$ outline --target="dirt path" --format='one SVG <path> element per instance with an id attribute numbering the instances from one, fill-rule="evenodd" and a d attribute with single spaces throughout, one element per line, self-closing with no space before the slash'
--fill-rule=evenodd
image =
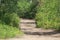
<path id="1" fill-rule="evenodd" d="M 21 23 L 20 27 L 21 25 L 21 29 L 25 34 L 20 38 L 13 38 L 8 40 L 60 40 L 60 33 L 56 32 L 52 30 L 48 30 L 39 28 L 34 28 L 36 27 L 35 22 L 34 20 L 22 19 L 21 18 Z"/>

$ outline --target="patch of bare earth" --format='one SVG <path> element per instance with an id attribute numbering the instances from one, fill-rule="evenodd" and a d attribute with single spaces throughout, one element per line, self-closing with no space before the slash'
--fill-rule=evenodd
<path id="1" fill-rule="evenodd" d="M 38 28 L 36 28 L 35 20 L 25 19 L 21 19 L 21 25 L 20 23 L 21 29 L 24 33 L 25 34 L 21 37 L 17 38 L 5 39 L 6 40 L 60 40 L 60 33 L 53 30 L 47 29 L 49 30 Z"/>

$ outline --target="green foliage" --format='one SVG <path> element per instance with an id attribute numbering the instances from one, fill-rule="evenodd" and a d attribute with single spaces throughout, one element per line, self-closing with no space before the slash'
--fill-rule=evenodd
<path id="1" fill-rule="evenodd" d="M 36 16 L 37 26 L 37 27 L 48 28 L 59 30 L 60 30 L 60 7 L 59 0 L 40 0 L 40 5 L 39 3 Z"/>
<path id="2" fill-rule="evenodd" d="M 3 18 L 2 20 L 5 24 L 15 27 L 19 27 L 19 22 L 20 20 L 17 14 L 14 13 L 10 14 L 6 13 Z"/>
<path id="3" fill-rule="evenodd" d="M 17 12 L 18 7 L 17 6 L 17 1 L 19 0 L 8 0 L 10 1 L 6 0 L 1 0 L 0 3 L 0 20 L 4 22 L 3 23 L 13 26 L 14 26 L 18 27 L 19 20 L 19 16 L 18 18 L 16 11 Z"/>
<path id="4" fill-rule="evenodd" d="M 10 13 L 11 12 L 15 12 L 17 7 L 17 1 L 19 0 L 8 0 L 10 1 L 6 0 L 1 0 L 0 3 L 0 11 L 2 12 L 6 12 Z"/>
<path id="5" fill-rule="evenodd" d="M 19 8 L 18 13 L 19 16 L 22 17 L 26 14 L 23 13 L 25 13 L 29 10 L 28 9 L 30 10 L 30 8 L 29 8 L 31 4 L 25 0 L 19 0 L 18 5 Z"/>
<path id="6" fill-rule="evenodd" d="M 18 35 L 22 35 L 22 33 L 21 30 L 20 32 L 18 28 L 10 26 L 3 24 L 0 23 L 0 38 L 7 38 L 14 37 Z"/>
<path id="7" fill-rule="evenodd" d="M 21 30 L 20 32 L 18 26 L 19 28 L 19 18 L 17 14 L 17 8 L 18 10 L 17 3 L 18 0 L 0 0 L 0 38 L 6 38 L 13 37 L 19 34 L 21 34 Z"/>
<path id="8" fill-rule="evenodd" d="M 18 11 L 18 15 L 23 18 L 34 18 L 35 16 L 36 10 L 36 6 L 38 3 L 38 1 L 36 0 L 19 0 L 18 4 L 19 10 Z"/>
<path id="9" fill-rule="evenodd" d="M 3 17 L 5 13 L 11 13 L 16 12 L 18 7 L 17 6 L 17 1 L 19 0 L 0 0 L 0 19 L 2 19 L 2 17 Z"/>

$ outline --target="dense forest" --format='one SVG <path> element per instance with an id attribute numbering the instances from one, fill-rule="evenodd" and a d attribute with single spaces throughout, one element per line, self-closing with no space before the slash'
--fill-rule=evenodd
<path id="1" fill-rule="evenodd" d="M 20 22 L 20 18 L 33 19 L 37 20 L 36 21 L 37 28 L 43 28 L 50 29 L 54 29 L 59 31 L 60 29 L 60 0 L 0 0 L 0 38 L 8 38 L 13 37 L 17 35 L 21 35 L 24 33 L 20 31 L 21 29 L 19 27 Z"/>

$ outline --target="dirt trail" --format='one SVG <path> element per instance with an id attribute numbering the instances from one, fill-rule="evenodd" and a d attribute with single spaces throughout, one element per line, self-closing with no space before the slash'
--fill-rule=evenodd
<path id="1" fill-rule="evenodd" d="M 56 32 L 53 30 L 49 30 L 38 28 L 36 28 L 35 29 L 36 25 L 34 20 L 26 19 L 21 19 L 21 23 L 20 27 L 21 25 L 21 29 L 25 34 L 20 38 L 12 38 L 7 40 L 60 40 L 60 33 Z"/>

